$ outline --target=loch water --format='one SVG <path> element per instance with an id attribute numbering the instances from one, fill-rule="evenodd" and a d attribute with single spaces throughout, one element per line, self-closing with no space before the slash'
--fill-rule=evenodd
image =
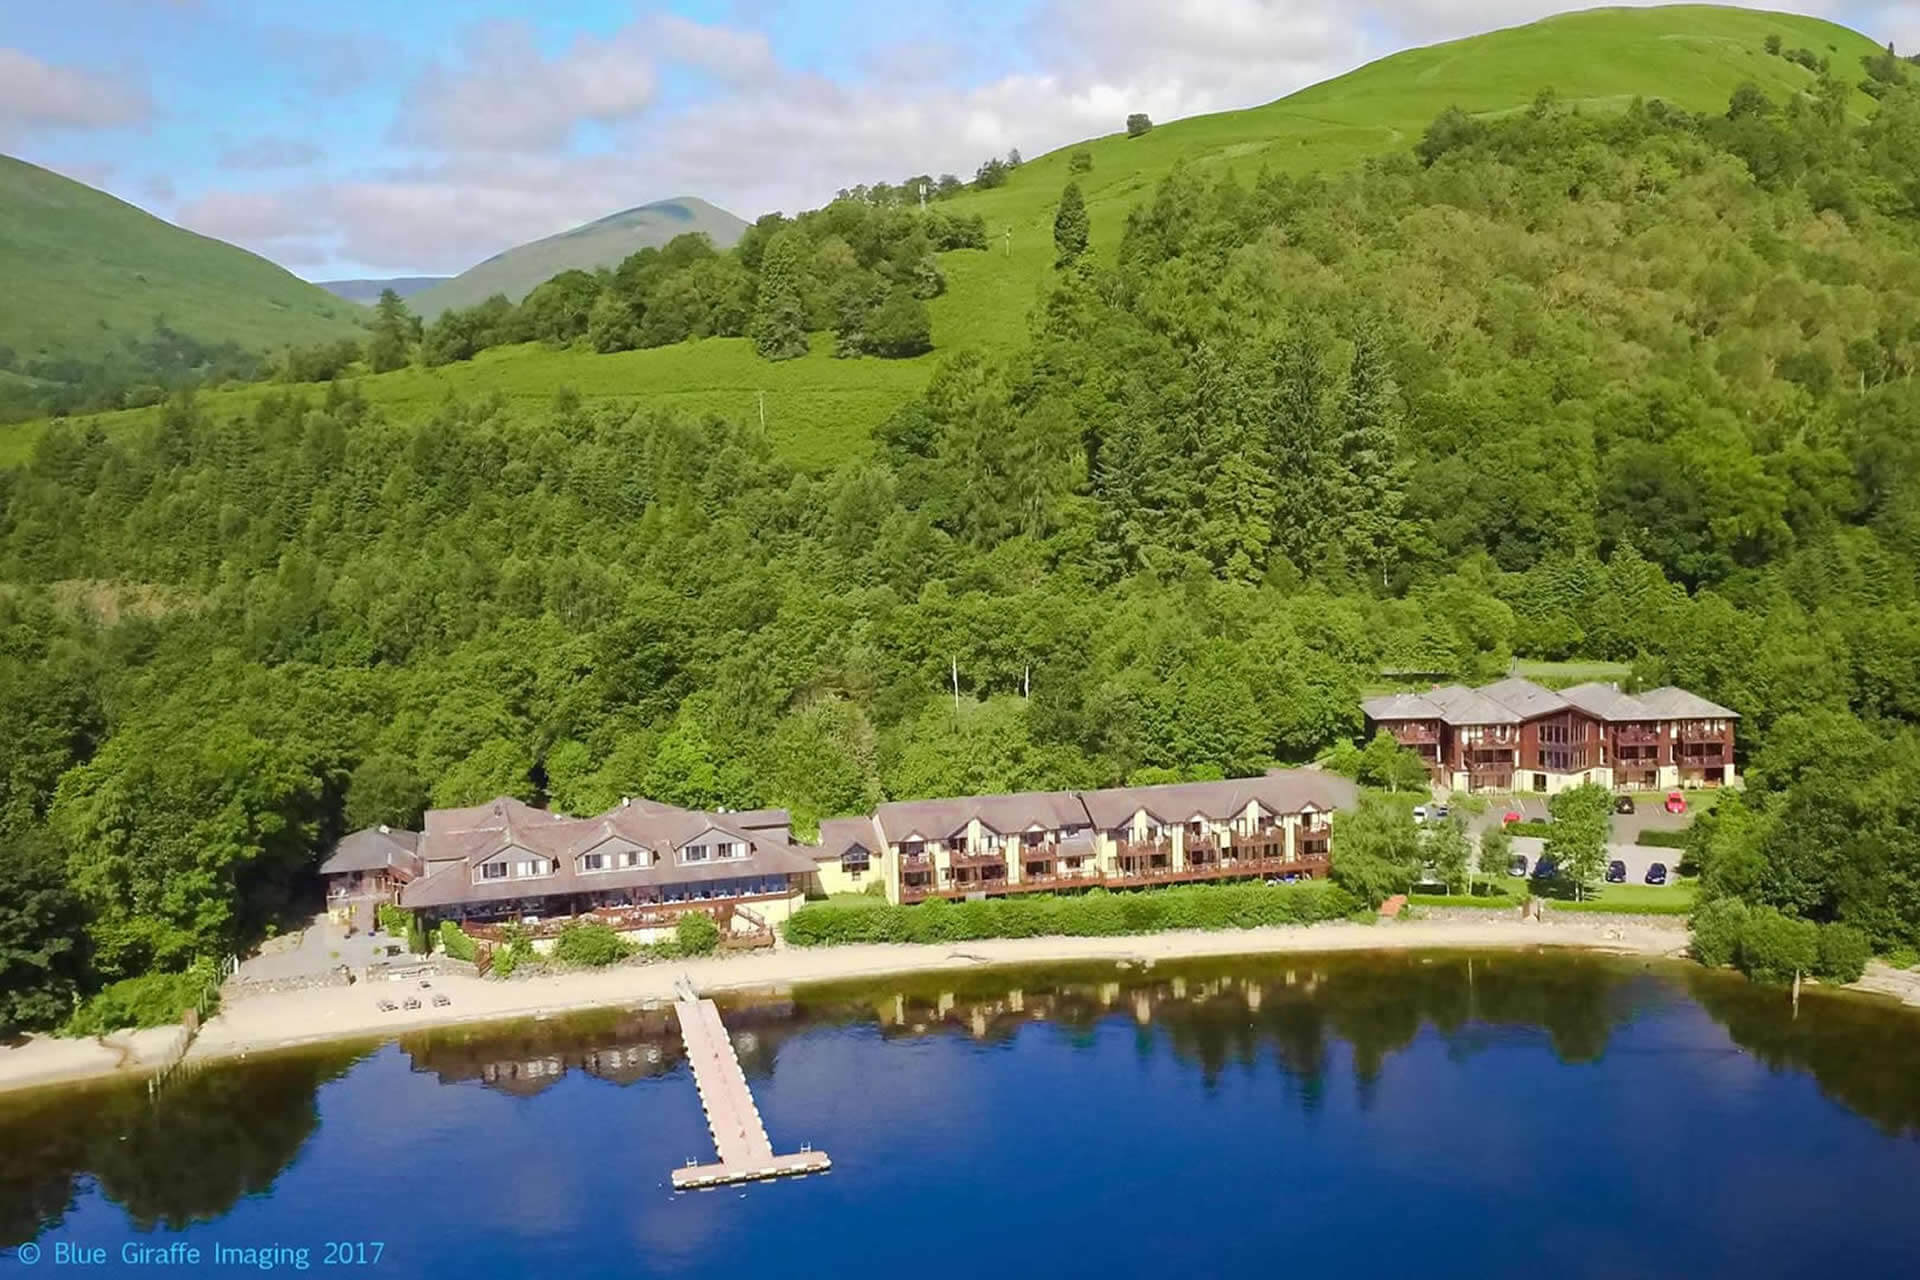
<path id="1" fill-rule="evenodd" d="M 1779 1276 L 1868 1277 L 1920 1275 L 1920 1014 L 1861 997 L 1809 990 L 1795 1010 L 1787 993 L 1696 968 L 1575 954 L 1334 955 L 949 973 L 722 1001 L 722 1009 L 776 1150 L 811 1144 L 834 1158 L 828 1175 L 676 1195 L 669 1170 L 713 1152 L 670 1010 L 636 1008 L 256 1058 L 183 1077 L 159 1095 L 125 1082 L 0 1097 L 0 1273 L 233 1275 L 302 1270 L 399 1277 L 642 1277 Z"/>

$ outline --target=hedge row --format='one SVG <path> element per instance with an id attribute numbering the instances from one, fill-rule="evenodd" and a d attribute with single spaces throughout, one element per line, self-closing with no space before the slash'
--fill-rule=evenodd
<path id="1" fill-rule="evenodd" d="M 1544 839 L 1548 837 L 1551 831 L 1551 823 L 1543 821 L 1524 820 L 1506 824 L 1507 831 L 1514 836 Z"/>
<path id="2" fill-rule="evenodd" d="M 1636 837 L 1636 844 L 1640 846 L 1679 849 L 1687 848 L 1689 832 L 1685 830 L 1642 829 Z"/>
<path id="3" fill-rule="evenodd" d="M 884 942 L 934 943 L 1006 937 L 1069 936 L 1113 936 L 1181 929 L 1226 929 L 1342 920 L 1364 905 L 1340 885 L 1318 883 L 1270 886 L 1263 884 L 1182 886 L 1121 893 L 1098 889 L 1076 896 L 1031 895 L 954 903 L 936 899 L 912 906 L 846 906 L 830 902 L 807 905 L 785 922 L 782 934 L 790 944 L 804 946 Z"/>

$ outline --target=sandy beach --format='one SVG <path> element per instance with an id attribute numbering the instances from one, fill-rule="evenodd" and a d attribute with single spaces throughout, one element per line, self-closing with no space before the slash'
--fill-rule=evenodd
<path id="1" fill-rule="evenodd" d="M 206 1023 L 188 1057 L 213 1060 L 330 1041 L 385 1037 L 434 1027 L 515 1019 L 670 999 L 675 978 L 686 975 L 701 992 L 781 989 L 800 984 L 922 972 L 1072 961 L 1138 961 L 1298 952 L 1554 946 L 1656 956 L 1681 955 L 1687 942 L 1682 921 L 1524 921 L 1512 919 L 1460 918 L 1369 924 L 1340 923 L 1218 932 L 1186 931 L 1112 938 L 1047 938 L 983 940 L 943 945 L 892 944 L 793 949 L 499 981 L 456 975 L 433 979 L 433 990 L 451 998 L 448 1006 L 381 1013 L 377 1001 L 417 994 L 414 984 L 370 984 L 256 996 L 234 1002 Z M 0 1092 L 117 1075 L 145 1075 L 164 1059 L 179 1030 L 166 1028 L 83 1041 L 40 1037 L 0 1050 Z"/>

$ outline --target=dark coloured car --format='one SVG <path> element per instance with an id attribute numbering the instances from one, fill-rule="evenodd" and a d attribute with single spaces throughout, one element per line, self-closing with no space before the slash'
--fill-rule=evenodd
<path id="1" fill-rule="evenodd" d="M 1619 884 L 1627 882 L 1627 870 L 1624 861 L 1615 859 L 1609 862 L 1605 877 L 1607 883 Z"/>
<path id="2" fill-rule="evenodd" d="M 1645 877 L 1645 882 L 1650 885 L 1663 885 L 1667 883 L 1668 869 L 1664 863 L 1656 862 L 1649 867 Z"/>
<path id="3" fill-rule="evenodd" d="M 1553 858 L 1543 855 L 1536 864 L 1533 875 L 1535 880 L 1552 880 L 1558 876 L 1557 864 Z"/>
<path id="4" fill-rule="evenodd" d="M 1508 873 L 1511 877 L 1524 878 L 1528 871 L 1527 861 L 1525 855 L 1515 854 L 1510 857 L 1508 869 Z"/>
<path id="5" fill-rule="evenodd" d="M 1635 802 L 1631 796 L 1622 794 L 1616 797 L 1614 804 L 1614 813 L 1628 815 L 1635 813 Z"/>

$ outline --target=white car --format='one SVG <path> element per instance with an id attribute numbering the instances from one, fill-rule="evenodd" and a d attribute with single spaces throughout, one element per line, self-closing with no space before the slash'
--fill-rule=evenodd
<path id="1" fill-rule="evenodd" d="M 1413 817 L 1416 823 L 1424 823 L 1428 821 L 1429 817 L 1429 810 L 1427 806 L 1423 805 L 1418 805 L 1413 810 Z"/>

